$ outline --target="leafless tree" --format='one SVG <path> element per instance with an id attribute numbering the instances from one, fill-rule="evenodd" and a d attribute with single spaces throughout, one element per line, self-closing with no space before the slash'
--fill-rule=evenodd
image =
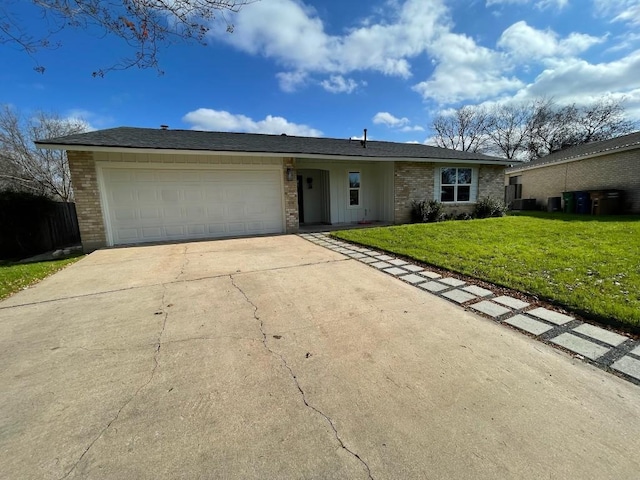
<path id="1" fill-rule="evenodd" d="M 497 105 L 492 108 L 490 112 L 491 121 L 489 122 L 492 127 L 488 129 L 487 134 L 490 139 L 489 143 L 491 152 L 508 159 L 520 159 L 527 151 L 533 105 L 524 103 L 519 104 L 503 105 Z"/>
<path id="2" fill-rule="evenodd" d="M 57 115 L 40 112 L 34 116 L 26 119 L 8 106 L 3 106 L 0 112 L 0 188 L 30 192 L 44 195 L 56 200 L 72 201 L 73 199 L 68 162 L 65 151 L 37 149 L 33 140 L 50 138 L 85 132 L 88 128 L 87 122 L 77 119 L 63 119 Z"/>
<path id="3" fill-rule="evenodd" d="M 117 65 L 94 71 L 93 76 L 104 76 L 109 70 L 124 69 L 132 67 L 159 69 L 158 56 L 160 48 L 176 41 L 194 41 L 204 44 L 206 35 L 215 20 L 219 18 L 225 22 L 228 33 L 233 31 L 233 26 L 225 17 L 225 13 L 236 13 L 244 6 L 259 0 L 30 0 L 41 15 L 40 19 L 30 19 L 29 26 L 16 16 L 15 0 L 7 0 L 0 7 L 0 44 L 16 45 L 36 61 L 35 71 L 43 73 L 46 67 L 37 62 L 36 53 L 44 48 L 55 48 L 62 45 L 56 41 L 57 34 L 63 29 L 96 27 L 105 34 L 113 35 L 125 41 L 135 52 L 134 56 L 122 59 Z M 29 28 L 33 28 L 37 33 L 32 33 Z"/>
<path id="4" fill-rule="evenodd" d="M 614 99 L 610 97 L 603 97 L 592 103 L 581 107 L 574 104 L 559 106 L 551 100 L 538 101 L 533 105 L 529 128 L 529 135 L 528 150 L 531 159 L 539 158 L 545 155 L 573 146 L 595 141 L 605 140 L 630 133 L 636 128 L 636 124 L 626 118 L 624 106 L 624 99 Z"/>
<path id="5" fill-rule="evenodd" d="M 581 106 L 575 104 L 559 105 L 552 99 L 543 98 L 534 100 L 528 103 L 496 105 L 489 110 L 483 106 L 467 105 L 449 113 L 439 115 L 433 121 L 431 126 L 434 136 L 433 142 L 438 146 L 464 151 L 490 153 L 510 159 L 532 160 L 565 148 L 589 142 L 603 140 L 630 133 L 637 128 L 637 124 L 627 119 L 624 106 L 624 99 L 614 99 L 610 97 L 603 97 L 593 103 Z"/>
<path id="6" fill-rule="evenodd" d="M 482 152 L 486 150 L 489 139 L 487 133 L 491 126 L 491 118 L 486 109 L 478 106 L 465 106 L 456 110 L 450 114 L 442 114 L 435 118 L 432 123 L 431 128 L 434 133 L 434 141 L 437 146 L 458 150 L 473 152 Z"/>

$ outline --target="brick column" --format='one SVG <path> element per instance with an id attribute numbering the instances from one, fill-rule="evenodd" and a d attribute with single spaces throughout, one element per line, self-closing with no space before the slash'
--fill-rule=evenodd
<path id="1" fill-rule="evenodd" d="M 285 200 L 285 211 L 286 233 L 297 233 L 299 229 L 298 194 L 297 193 L 296 162 L 295 158 L 283 158 L 283 165 L 284 192 Z M 293 169 L 293 180 L 289 181 L 287 178 L 287 169 Z"/>
<path id="2" fill-rule="evenodd" d="M 98 187 L 95 163 L 92 152 L 80 151 L 67 151 L 67 156 L 71 173 L 71 179 L 74 192 L 79 228 L 84 252 L 90 252 L 107 245 L 103 216 Z"/>

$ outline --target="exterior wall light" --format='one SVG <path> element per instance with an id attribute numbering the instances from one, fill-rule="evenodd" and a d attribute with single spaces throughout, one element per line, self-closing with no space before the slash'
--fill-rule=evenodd
<path id="1" fill-rule="evenodd" d="M 292 181 L 295 179 L 294 175 L 294 171 L 293 168 L 289 167 L 287 167 L 286 171 L 286 175 L 287 181 Z"/>

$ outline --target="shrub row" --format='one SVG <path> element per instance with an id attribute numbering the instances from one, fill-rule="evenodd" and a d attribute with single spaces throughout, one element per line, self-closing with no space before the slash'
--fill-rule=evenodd
<path id="1" fill-rule="evenodd" d="M 503 201 L 490 197 L 485 197 L 478 200 L 475 206 L 472 214 L 464 213 L 459 214 L 451 213 L 448 214 L 444 212 L 444 206 L 441 202 L 434 200 L 412 201 L 411 208 L 411 219 L 413 223 L 428 223 L 449 220 L 468 220 L 474 218 L 479 219 L 493 217 L 501 217 L 506 214 L 507 208 Z"/>

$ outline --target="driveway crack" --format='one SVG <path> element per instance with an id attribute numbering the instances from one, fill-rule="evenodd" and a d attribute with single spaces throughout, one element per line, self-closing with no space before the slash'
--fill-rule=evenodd
<path id="1" fill-rule="evenodd" d="M 148 379 L 140 386 L 136 390 L 133 395 L 128 398 L 117 411 L 115 415 L 90 443 L 83 452 L 78 459 L 64 475 L 58 480 L 63 480 L 69 477 L 92 448 L 95 443 L 103 436 L 110 427 L 119 417 L 122 411 L 138 396 L 140 392 L 150 384 L 154 377 L 159 364 L 158 359 L 162 344 L 162 338 L 166 328 L 169 313 L 166 307 L 165 301 L 167 290 L 167 286 L 163 284 L 164 289 L 161 301 L 161 309 L 163 316 L 162 326 L 158 336 L 153 357 L 153 366 Z"/>
<path id="2" fill-rule="evenodd" d="M 309 403 L 305 392 L 301 386 L 294 371 L 287 362 L 283 355 L 271 349 L 267 342 L 267 335 L 264 328 L 264 322 L 258 314 L 258 308 L 256 304 L 251 301 L 247 295 L 235 282 L 233 275 L 229 275 L 233 287 L 239 291 L 245 299 L 248 304 L 253 308 L 253 317 L 259 324 L 260 331 L 262 336 L 262 342 L 266 350 L 272 355 L 278 358 L 289 373 L 295 385 L 301 396 L 304 405 L 322 417 L 329 425 L 333 431 L 334 435 L 340 446 L 343 449 L 360 462 L 365 467 L 369 480 L 374 480 L 369 465 L 355 452 L 348 447 L 342 439 L 333 421 L 329 416 L 313 405 Z"/>
<path id="3" fill-rule="evenodd" d="M 184 273 L 189 263 L 189 259 L 187 255 L 188 246 L 186 245 L 184 246 L 183 255 L 183 261 L 180 272 L 178 274 L 175 280 L 177 282 Z"/>

